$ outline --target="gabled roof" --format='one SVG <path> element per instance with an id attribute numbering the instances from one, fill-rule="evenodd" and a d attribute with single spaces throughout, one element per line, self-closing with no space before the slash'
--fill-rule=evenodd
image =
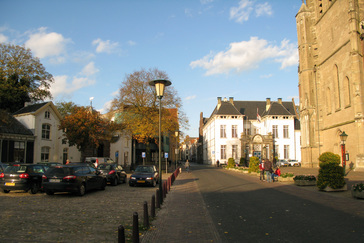
<path id="1" fill-rule="evenodd" d="M 53 102 L 49 101 L 51 102 L 46 102 L 29 105 L 22 108 L 14 113 L 12 114 L 16 117 L 17 116 L 29 115 L 30 114 L 35 116 L 36 115 L 43 111 L 48 107 L 49 107 L 55 112 L 56 116 L 60 119 L 62 119 L 62 117 L 58 110 L 53 103 Z"/>
<path id="2" fill-rule="evenodd" d="M 236 108 L 233 104 L 228 101 L 222 101 L 221 104 L 220 108 L 217 111 L 215 108 L 215 114 L 218 115 L 242 115 Z"/>
<path id="3" fill-rule="evenodd" d="M 4 110 L 0 110 L 0 134 L 18 135 L 33 136 L 34 136 L 32 132 L 32 131 L 27 128 L 21 123 L 11 115 L 5 111 Z"/>
<path id="4" fill-rule="evenodd" d="M 282 101 L 282 104 L 281 104 L 277 102 L 271 102 L 271 104 L 268 110 L 263 112 L 262 115 L 262 117 L 269 115 L 282 115 L 286 116 L 287 115 L 291 115 L 289 116 L 295 115 L 294 110 L 293 111 L 293 113 L 288 110 L 293 108 L 294 109 L 292 102 L 284 102 L 287 103 L 285 107 Z M 293 107 L 290 107 L 291 106 Z"/>

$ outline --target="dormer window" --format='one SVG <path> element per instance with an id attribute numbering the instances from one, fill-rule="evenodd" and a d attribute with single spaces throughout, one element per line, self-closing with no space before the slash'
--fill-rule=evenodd
<path id="1" fill-rule="evenodd" d="M 43 116 L 47 119 L 50 119 L 50 112 L 49 111 L 45 111 L 45 116 Z"/>

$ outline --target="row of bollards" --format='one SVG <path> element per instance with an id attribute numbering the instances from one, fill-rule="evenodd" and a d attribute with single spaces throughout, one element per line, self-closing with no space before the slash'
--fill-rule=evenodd
<path id="1" fill-rule="evenodd" d="M 167 180 L 163 182 L 162 188 L 162 192 L 160 192 L 158 188 L 156 191 L 156 195 L 152 195 L 151 204 L 151 218 L 155 218 L 156 214 L 155 213 L 155 208 L 161 208 L 161 206 L 162 202 L 160 202 L 159 198 L 159 193 L 162 193 L 163 198 L 165 198 L 169 190 L 170 192 L 171 186 L 177 177 L 180 172 L 180 168 L 177 168 L 174 172 Z M 134 211 L 133 215 L 132 238 L 132 242 L 135 243 L 139 243 L 139 224 L 138 213 Z M 143 224 L 144 228 L 149 229 L 150 226 L 149 221 L 148 208 L 148 204 L 146 200 L 143 205 Z M 121 224 L 118 228 L 118 243 L 125 243 L 125 230 L 124 228 Z"/>

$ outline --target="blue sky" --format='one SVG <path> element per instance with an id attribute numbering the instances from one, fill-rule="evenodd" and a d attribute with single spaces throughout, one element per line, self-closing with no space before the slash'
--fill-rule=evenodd
<path id="1" fill-rule="evenodd" d="M 24 45 L 32 50 L 33 55 L 39 57 L 46 70 L 54 76 L 55 82 L 52 86 L 53 101 L 70 101 L 83 106 L 90 105 L 90 97 L 94 97 L 92 103 L 94 107 L 104 113 L 127 75 L 141 69 L 157 68 L 166 72 L 183 102 L 183 109 L 189 120 L 190 128 L 183 133 L 193 137 L 198 136 L 200 111 L 208 118 L 217 104 L 217 97 L 232 97 L 236 100 L 264 100 L 269 97 L 274 101 L 280 98 L 289 102 L 293 97 L 298 105 L 298 60 L 295 16 L 302 4 L 302 0 L 183 0 L 136 0 L 132 1 L 122 0 L 72 0 L 67 1 L 43 0 L 0 0 L 0 42 Z"/>

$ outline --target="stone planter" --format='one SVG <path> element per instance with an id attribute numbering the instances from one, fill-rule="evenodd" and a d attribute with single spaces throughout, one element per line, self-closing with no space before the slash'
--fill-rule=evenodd
<path id="1" fill-rule="evenodd" d="M 294 181 L 295 185 L 300 186 L 316 186 L 316 181 L 302 180 L 296 180 Z"/>
<path id="2" fill-rule="evenodd" d="M 354 198 L 364 199 L 364 191 L 358 192 L 360 191 L 355 191 L 352 189 L 351 188 L 351 193 Z"/>
<path id="3" fill-rule="evenodd" d="M 344 186 L 340 188 L 334 189 L 329 186 L 325 187 L 322 191 L 330 192 L 334 192 L 345 191 L 347 190 L 347 184 L 344 185 Z"/>
<path id="4" fill-rule="evenodd" d="M 278 181 L 281 182 L 293 182 L 293 180 L 294 182 L 293 177 L 288 177 L 282 178 L 284 177 L 278 177 Z"/>

